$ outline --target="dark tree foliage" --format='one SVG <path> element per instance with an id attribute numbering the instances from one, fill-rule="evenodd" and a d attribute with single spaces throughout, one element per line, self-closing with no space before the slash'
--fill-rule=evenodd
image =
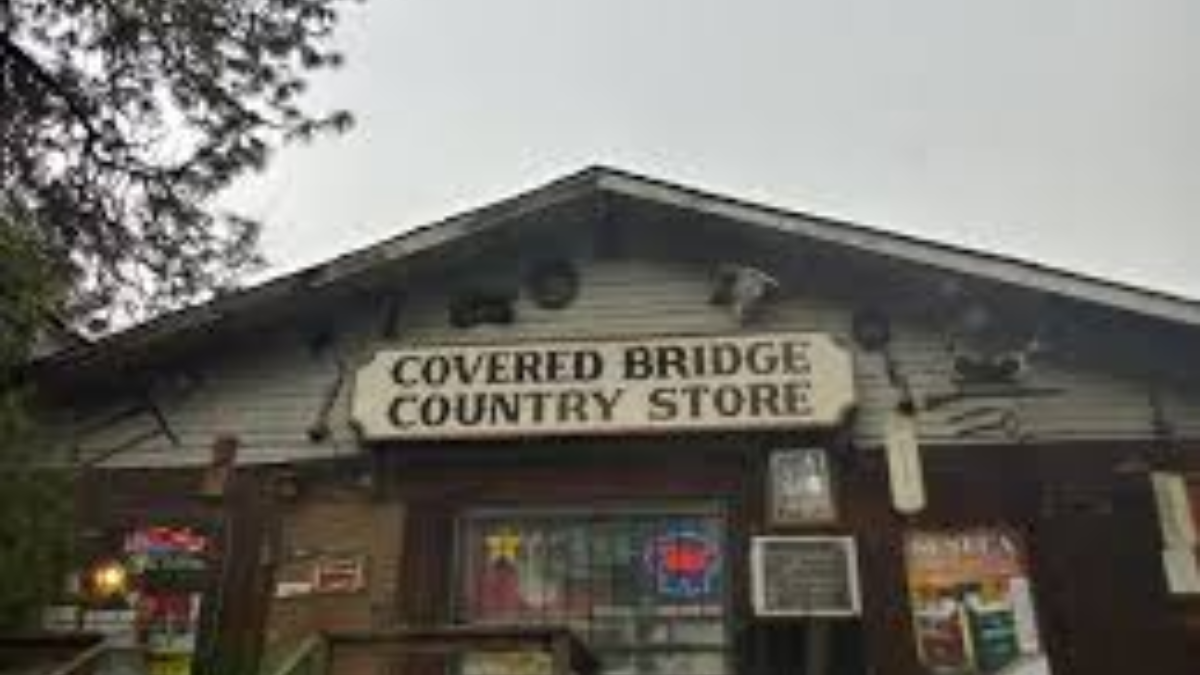
<path id="1" fill-rule="evenodd" d="M 31 625 L 37 608 L 57 594 L 68 564 L 72 543 L 69 533 L 72 520 L 71 474 L 36 461 L 38 451 L 43 449 L 38 435 L 25 414 L 27 392 L 15 375 L 18 366 L 27 360 L 36 335 L 60 295 L 48 260 L 40 254 L 37 242 L 27 235 L 28 231 L 0 216 L 0 580 L 11 580 L 0 582 L 0 633 Z"/>
<path id="2" fill-rule="evenodd" d="M 314 113 L 301 104 L 306 85 L 314 73 L 342 63 L 330 40 L 344 0 L 0 0 L 0 212 L 27 226 L 69 282 L 74 316 L 135 318 L 207 297 L 230 287 L 240 275 L 259 264 L 256 222 L 213 211 L 212 198 L 240 174 L 264 167 L 272 148 L 329 130 L 341 131 L 351 123 L 346 112 Z"/>
<path id="3" fill-rule="evenodd" d="M 226 289 L 259 263 L 256 222 L 215 212 L 214 197 L 240 175 L 263 168 L 273 147 L 348 127 L 351 118 L 343 111 L 313 112 L 301 104 L 306 85 L 317 72 L 340 65 L 341 58 L 331 45 L 332 32 L 345 0 L 0 0 L 0 581 L 0 632 L 30 623 L 40 605 L 59 590 L 70 553 L 74 471 L 53 462 L 27 412 L 28 386 L 16 375 L 29 359 L 35 342 L 52 321 L 131 320 L 196 301 Z"/>
<path id="4" fill-rule="evenodd" d="M 36 242 L 11 220 L 0 214 L 0 394 L 12 391 L 16 386 L 15 368 L 27 360 L 39 329 L 44 325 L 45 317 L 50 314 L 58 296 L 49 261 L 39 251 Z"/>

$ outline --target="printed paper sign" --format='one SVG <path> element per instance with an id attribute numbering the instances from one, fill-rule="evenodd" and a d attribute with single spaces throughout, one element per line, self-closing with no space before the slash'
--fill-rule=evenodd
<path id="1" fill-rule="evenodd" d="M 927 673 L 939 675 L 966 675 L 1004 673 L 1050 673 L 1039 635 L 1023 546 L 1016 532 L 991 528 L 956 531 L 911 533 L 906 540 L 906 559 L 910 601 L 919 659 Z"/>

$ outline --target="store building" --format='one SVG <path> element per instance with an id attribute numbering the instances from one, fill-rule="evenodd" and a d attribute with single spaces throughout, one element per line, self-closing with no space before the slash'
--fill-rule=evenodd
<path id="1" fill-rule="evenodd" d="M 44 360 L 37 367 L 48 410 L 74 459 L 93 466 L 80 498 L 89 519 L 84 550 L 136 580 L 101 604 L 55 607 L 54 621 L 117 633 L 130 629 L 155 651 L 161 672 L 214 671 L 213 662 L 278 666 L 313 632 L 448 626 L 569 626 L 599 659 L 602 673 L 915 675 L 920 673 L 1193 674 L 1200 663 L 1200 588 L 1193 498 L 1200 497 L 1200 303 L 797 213 L 784 212 L 608 169 L 591 169 L 520 196 Z M 547 667 L 529 655 L 468 655 L 444 666 L 464 673 L 537 674 Z M 359 653 L 335 665 L 338 672 L 396 672 L 397 660 Z M 409 672 L 442 667 L 409 659 Z"/>

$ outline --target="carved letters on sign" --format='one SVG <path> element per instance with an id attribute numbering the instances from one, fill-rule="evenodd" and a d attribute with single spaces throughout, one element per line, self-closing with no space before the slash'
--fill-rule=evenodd
<path id="1" fill-rule="evenodd" d="M 837 425 L 854 403 L 853 371 L 849 354 L 824 334 L 783 333 L 748 336 L 659 337 L 630 340 L 571 341 L 493 346 L 412 347 L 380 350 L 355 376 L 352 417 L 366 439 L 422 439 L 665 431 L 674 430 L 817 427 Z"/>

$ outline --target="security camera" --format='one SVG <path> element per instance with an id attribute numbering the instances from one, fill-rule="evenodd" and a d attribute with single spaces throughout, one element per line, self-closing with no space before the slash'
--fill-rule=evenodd
<path id="1" fill-rule="evenodd" d="M 739 324 L 745 324 L 752 320 L 761 308 L 762 303 L 778 289 L 779 283 L 775 278 L 763 271 L 753 267 L 734 264 L 723 264 L 717 269 L 713 291 L 710 302 L 715 305 L 729 307 Z"/>

